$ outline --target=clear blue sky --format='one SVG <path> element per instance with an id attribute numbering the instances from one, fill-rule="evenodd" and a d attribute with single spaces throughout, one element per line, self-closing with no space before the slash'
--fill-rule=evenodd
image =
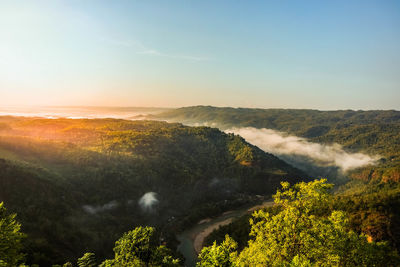
<path id="1" fill-rule="evenodd" d="M 113 106 L 156 106 L 171 107 L 203 104 L 221 106 L 339 109 L 400 109 L 400 1 L 379 0 L 311 1 L 175 1 L 169 0 L 117 1 L 65 0 L 34 1 L 4 0 L 0 2 L 0 105 L 90 105 Z"/>

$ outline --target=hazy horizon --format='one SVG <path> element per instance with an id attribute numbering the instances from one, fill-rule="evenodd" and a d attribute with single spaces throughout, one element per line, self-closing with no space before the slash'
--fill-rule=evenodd
<path id="1" fill-rule="evenodd" d="M 114 105 L 116 106 L 86 105 L 0 105 L 0 113 L 11 110 L 23 110 L 27 112 L 33 113 L 37 110 L 46 109 L 44 110 L 71 109 L 84 109 L 103 110 L 103 111 L 108 109 L 115 110 L 143 109 L 144 110 L 170 110 L 182 108 L 199 107 L 231 108 L 238 109 L 264 109 L 266 110 L 271 109 L 294 110 L 307 110 L 330 111 L 339 111 L 343 110 L 362 111 L 390 111 L 388 110 L 400 111 L 400 109 L 357 109 L 351 108 L 333 109 L 303 108 L 295 108 L 291 107 L 283 108 L 265 107 L 233 106 L 224 106 L 201 104 L 196 105 L 178 106 L 171 106 L 167 107 L 163 106 L 122 106 Z"/>

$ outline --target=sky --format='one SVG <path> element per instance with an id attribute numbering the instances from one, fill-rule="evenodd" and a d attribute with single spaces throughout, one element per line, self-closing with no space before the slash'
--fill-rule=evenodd
<path id="1" fill-rule="evenodd" d="M 161 0 L 157 1 L 55 0 L 42 1 L 0 0 L 0 106 L 58 105 L 175 107 L 197 105 L 272 108 L 359 109 L 400 109 L 400 1 L 381 0 L 289 1 L 229 1 L 217 0 L 187 1 Z"/>

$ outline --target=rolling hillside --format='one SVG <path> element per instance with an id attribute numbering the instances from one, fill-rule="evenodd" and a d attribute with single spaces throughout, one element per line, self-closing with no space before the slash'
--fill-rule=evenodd
<path id="1" fill-rule="evenodd" d="M 47 119 L 4 116 L 0 118 L 0 199 L 11 212 L 16 212 L 25 232 L 29 235 L 24 245 L 28 258 L 27 263 L 37 263 L 43 266 L 75 259 L 86 251 L 94 251 L 100 258 L 108 256 L 115 241 L 122 233 L 139 225 L 152 225 L 160 229 L 158 234 L 172 249 L 176 244 L 175 233 L 203 218 L 242 204 L 259 201 L 257 195 L 269 195 L 274 192 L 282 180 L 296 182 L 307 178 L 305 174 L 273 156 L 244 141 L 241 137 L 231 134 L 226 134 L 215 128 L 186 126 L 154 121 L 131 121 L 112 119 Z M 151 191 L 157 200 L 145 207 L 138 205 L 139 199 Z"/>
<path id="2" fill-rule="evenodd" d="M 367 234 L 372 240 L 380 241 L 385 240 L 398 250 L 400 249 L 400 219 L 399 215 L 400 205 L 400 112 L 392 110 L 380 111 L 360 111 L 346 110 L 332 111 L 277 109 L 261 109 L 221 108 L 206 106 L 196 106 L 167 111 L 158 117 L 170 121 L 180 122 L 191 125 L 212 125 L 221 129 L 248 127 L 272 129 L 303 138 L 311 142 L 323 145 L 340 144 L 346 152 L 353 153 L 361 152 L 381 156 L 376 164 L 351 170 L 345 173 L 348 177 L 353 178 L 349 183 L 340 187 L 336 194 L 331 208 L 345 211 L 349 216 L 352 229 L 359 233 Z M 243 247 L 247 244 L 250 227 L 247 216 L 211 234 L 208 239 L 208 244 L 212 244 L 215 239 L 221 243 L 227 233 L 239 240 L 239 246 Z"/>
<path id="3" fill-rule="evenodd" d="M 378 165 L 356 171 L 350 174 L 354 178 L 359 178 L 367 181 L 372 179 L 400 181 L 400 111 L 391 110 L 381 111 L 360 111 L 346 110 L 330 111 L 286 109 L 262 109 L 240 108 L 220 108 L 208 106 L 193 106 L 167 111 L 159 115 L 158 118 L 174 122 L 179 122 L 190 125 L 210 125 L 223 129 L 246 127 L 263 128 L 272 129 L 305 138 L 312 142 L 323 144 L 339 143 L 346 151 L 355 152 L 362 152 L 370 154 L 379 154 L 381 158 Z"/>

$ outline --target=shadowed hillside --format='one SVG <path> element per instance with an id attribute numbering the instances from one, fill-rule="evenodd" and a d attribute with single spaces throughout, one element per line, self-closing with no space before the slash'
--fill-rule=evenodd
<path id="1" fill-rule="evenodd" d="M 114 242 L 121 234 L 137 225 L 152 225 L 161 230 L 157 233 L 172 249 L 176 244 L 174 233 L 196 222 L 200 219 L 246 203 L 259 201 L 257 195 L 268 195 L 274 192 L 282 180 L 296 182 L 305 177 L 303 173 L 275 157 L 247 143 L 239 136 L 222 132 L 215 128 L 203 127 L 193 127 L 154 121 L 130 121 L 111 119 L 55 119 L 0 117 L 0 198 L 11 212 L 17 212 L 24 231 L 28 236 L 25 246 L 29 263 L 38 263 L 42 266 L 75 259 L 85 251 L 93 251 L 100 257 L 108 257 Z M 150 191 L 157 201 L 151 202 L 148 207 L 141 209 L 138 203 L 140 198 Z"/>

